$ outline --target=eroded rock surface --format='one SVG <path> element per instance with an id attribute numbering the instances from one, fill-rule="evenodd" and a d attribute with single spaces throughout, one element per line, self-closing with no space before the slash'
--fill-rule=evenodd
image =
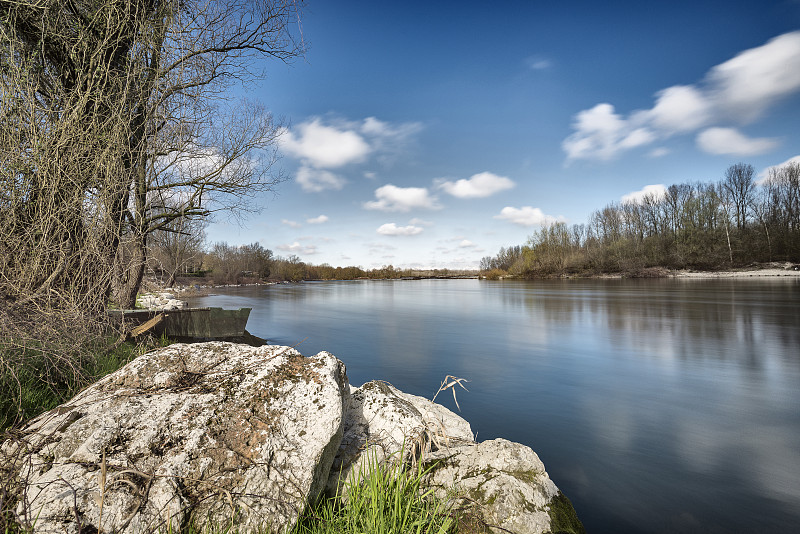
<path id="1" fill-rule="evenodd" d="M 338 485 L 352 475 L 358 477 L 359 472 L 372 462 L 382 462 L 392 454 L 395 459 L 404 461 L 425 456 L 429 451 L 474 442 L 469 423 L 446 408 L 425 398 L 405 393 L 384 381 L 371 381 L 352 391 L 346 410 L 342 443 L 333 465 L 328 483 L 328 493 L 334 493 Z"/>
<path id="2" fill-rule="evenodd" d="M 228 343 L 214 342 L 190 345 L 173 345 L 143 356 L 105 378 L 60 407 L 33 420 L 26 429 L 28 446 L 19 475 L 26 484 L 17 511 L 35 525 L 36 532 L 140 532 L 184 526 L 191 518 L 201 528 L 208 520 L 218 528 L 234 516 L 242 531 L 278 531 L 293 524 L 306 501 L 322 490 L 341 440 L 343 409 L 350 393 L 343 363 L 326 351 L 305 359 L 292 348 L 271 346 L 256 348 Z"/>
<path id="3" fill-rule="evenodd" d="M 495 439 L 476 444 L 439 450 L 429 455 L 424 462 L 433 468 L 424 480 L 426 484 L 435 488 L 438 495 L 445 499 L 455 487 L 456 494 L 469 498 L 486 523 L 517 534 L 535 534 L 563 532 L 582 533 L 584 528 L 575 515 L 570 502 L 563 496 L 548 475 L 542 462 L 533 450 L 521 444 L 501 439 Z"/>
<path id="4" fill-rule="evenodd" d="M 237 532 L 281 533 L 291 528 L 306 504 L 324 490 L 335 491 L 343 480 L 358 481 L 357 474 L 374 460 L 434 466 L 424 482 L 444 497 L 465 496 L 487 523 L 518 534 L 583 531 L 571 505 L 550 479 L 537 455 L 527 447 L 501 439 L 475 444 L 469 423 L 449 410 L 422 397 L 407 394 L 382 381 L 373 381 L 351 390 L 343 363 L 325 351 L 306 359 L 292 348 L 275 346 L 253 347 L 220 342 L 186 345 L 178 344 L 144 355 L 85 390 L 70 401 L 28 423 L 23 441 L 6 442 L 2 448 L 7 458 L 14 458 L 23 489 L 16 512 L 39 533 L 167 532 L 193 523 L 200 531 L 209 523 L 214 530 L 230 526 Z"/>

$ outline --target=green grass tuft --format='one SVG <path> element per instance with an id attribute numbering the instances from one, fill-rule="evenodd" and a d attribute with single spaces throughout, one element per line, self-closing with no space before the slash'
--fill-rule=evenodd
<path id="1" fill-rule="evenodd" d="M 350 478 L 335 496 L 324 498 L 302 516 L 292 534 L 397 534 L 401 533 L 432 534 L 442 534 L 455 532 L 456 520 L 451 516 L 445 503 L 435 497 L 432 490 L 422 490 L 420 481 L 426 472 L 420 467 L 408 470 L 401 463 L 390 461 L 383 465 L 373 455 L 366 466 L 359 470 L 359 476 Z"/>

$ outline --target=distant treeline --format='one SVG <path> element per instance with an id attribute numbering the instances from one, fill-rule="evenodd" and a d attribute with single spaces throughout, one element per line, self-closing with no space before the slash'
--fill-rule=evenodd
<path id="1" fill-rule="evenodd" d="M 424 270 L 412 269 L 400 269 L 390 265 L 368 270 L 356 266 L 334 267 L 328 264 L 315 265 L 301 261 L 295 254 L 287 257 L 275 256 L 272 251 L 257 243 L 239 246 L 219 242 L 214 244 L 207 250 L 198 249 L 189 257 L 175 278 L 155 264 L 151 268 L 154 273 L 161 276 L 166 285 L 170 285 L 178 279 L 182 283 L 189 283 L 200 278 L 205 282 L 221 285 L 230 284 L 256 283 L 270 281 L 338 280 L 371 279 L 388 279 L 440 277 L 445 278 L 467 276 L 475 276 L 478 271 L 467 271 L 443 269 Z M 153 256 L 158 256 L 155 250 Z"/>
<path id="2" fill-rule="evenodd" d="M 497 255 L 484 257 L 479 264 L 483 275 L 492 278 L 508 275 L 530 278 L 573 274 L 622 273 L 645 275 L 656 267 L 676 269 L 688 268 L 712 270 L 746 265 L 750 263 L 780 261 L 800 262 L 800 164 L 795 163 L 771 170 L 765 180 L 756 183 L 754 167 L 740 163 L 728 168 L 718 183 L 681 183 L 632 201 L 612 203 L 592 213 L 587 224 L 568 225 L 562 222 L 546 225 L 529 237 L 524 245 L 501 248 Z"/>

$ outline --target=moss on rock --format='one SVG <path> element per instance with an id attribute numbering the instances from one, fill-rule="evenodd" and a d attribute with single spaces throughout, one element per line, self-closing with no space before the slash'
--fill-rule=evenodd
<path id="1" fill-rule="evenodd" d="M 577 515 L 571 501 L 560 491 L 552 500 L 549 505 L 549 514 L 551 522 L 551 530 L 552 534 L 586 534 L 585 528 Z"/>

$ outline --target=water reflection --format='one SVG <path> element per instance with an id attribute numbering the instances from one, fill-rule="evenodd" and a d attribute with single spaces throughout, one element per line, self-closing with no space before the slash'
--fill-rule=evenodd
<path id="1" fill-rule="evenodd" d="M 320 283 L 237 289 L 201 300 L 204 305 L 253 306 L 249 328 L 253 333 L 286 345 L 305 340 L 299 348 L 305 355 L 326 349 L 345 360 L 353 384 L 375 378 L 383 378 L 412 393 L 431 396 L 446 373 L 470 378 L 469 390 L 458 401 L 480 440 L 501 436 L 530 445 L 540 454 L 554 480 L 572 499 L 590 532 L 754 532 L 791 530 L 800 520 L 800 286 L 794 280 L 581 280 L 493 283 L 470 280 Z M 453 410 L 452 398 L 442 400 Z"/>

